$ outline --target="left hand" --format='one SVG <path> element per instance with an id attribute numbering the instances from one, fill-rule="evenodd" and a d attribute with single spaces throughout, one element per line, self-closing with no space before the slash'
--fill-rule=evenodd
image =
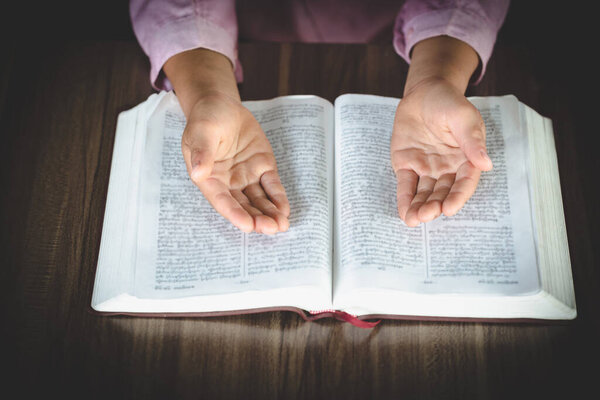
<path id="1" fill-rule="evenodd" d="M 397 108 L 391 142 L 391 157 L 392 165 L 397 177 L 397 203 L 399 215 L 408 226 L 416 226 L 423 222 L 431 221 L 441 215 L 452 216 L 458 212 L 475 191 L 482 171 L 489 171 L 492 167 L 492 162 L 487 154 L 485 140 L 485 126 L 479 111 L 470 103 L 456 86 L 440 78 L 422 80 L 405 93 Z"/>

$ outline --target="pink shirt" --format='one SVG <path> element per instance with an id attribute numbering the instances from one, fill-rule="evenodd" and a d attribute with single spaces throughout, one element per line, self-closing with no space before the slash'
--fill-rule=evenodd
<path id="1" fill-rule="evenodd" d="M 464 41 L 477 52 L 481 61 L 480 73 L 475 82 L 480 81 L 492 52 L 496 37 L 507 13 L 509 0 L 374 0 L 370 1 L 350 0 L 193 0 L 130 0 L 130 11 L 134 33 L 150 61 L 150 81 L 155 89 L 171 90 L 172 86 L 162 72 L 162 68 L 167 59 L 178 53 L 196 48 L 206 48 L 223 54 L 230 59 L 235 68 L 236 79 L 241 83 L 243 75 L 237 52 L 238 35 L 241 40 L 287 42 L 369 43 L 391 40 L 397 53 L 410 63 L 410 51 L 417 42 L 434 36 L 447 35 Z"/>

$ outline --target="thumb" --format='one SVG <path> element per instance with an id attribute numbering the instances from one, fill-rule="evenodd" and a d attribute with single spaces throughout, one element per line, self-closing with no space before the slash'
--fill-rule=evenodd
<path id="1" fill-rule="evenodd" d="M 482 120 L 479 117 L 479 123 L 471 124 L 456 127 L 453 132 L 457 142 L 467 158 L 476 168 L 482 171 L 489 171 L 493 167 L 492 162 L 487 152 L 485 138 L 485 126 Z"/>
<path id="2" fill-rule="evenodd" d="M 208 178 L 212 173 L 215 161 L 219 140 L 216 134 L 206 127 L 197 127 L 193 131 L 187 127 L 182 140 L 182 149 L 190 177 L 195 184 L 199 184 Z"/>
<path id="3" fill-rule="evenodd" d="M 192 150 L 191 157 L 191 172 L 190 177 L 195 183 L 199 183 L 203 181 L 208 178 L 211 174 L 214 166 L 215 158 L 214 153 L 206 149 L 196 148 Z"/>

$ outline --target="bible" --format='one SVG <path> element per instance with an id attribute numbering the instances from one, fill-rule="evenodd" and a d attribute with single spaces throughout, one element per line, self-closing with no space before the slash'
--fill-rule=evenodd
<path id="1" fill-rule="evenodd" d="M 155 316 L 209 316 L 287 310 L 300 313 L 307 321 L 330 316 L 362 326 L 373 326 L 373 320 L 396 319 L 487 320 L 491 321 L 570 320 L 577 315 L 552 122 L 512 96 L 467 98 L 479 109 L 486 125 L 487 147 L 495 168 L 482 174 L 475 194 L 453 218 L 444 216 L 412 228 L 405 225 L 396 212 L 396 178 L 390 162 L 390 142 L 396 106 L 401 99 L 361 94 L 343 94 L 332 102 L 316 96 L 298 95 L 243 102 L 262 126 L 273 148 L 279 173 L 290 202 L 290 230 L 270 236 L 239 231 L 212 208 L 188 176 L 180 147 L 185 118 L 174 92 L 160 91 L 130 110 L 119 113 L 91 307 L 97 313 Z"/>

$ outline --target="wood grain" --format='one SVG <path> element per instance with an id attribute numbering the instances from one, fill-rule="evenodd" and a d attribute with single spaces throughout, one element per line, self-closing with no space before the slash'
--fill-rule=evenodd
<path id="1" fill-rule="evenodd" d="M 482 83 L 469 89 L 468 95 L 512 94 L 554 120 L 557 147 L 579 313 L 574 323 L 550 325 L 386 321 L 369 331 L 331 320 L 308 323 L 295 314 L 286 312 L 205 319 L 172 318 L 99 317 L 88 312 L 99 246 L 117 114 L 141 102 L 151 93 L 146 58 L 134 41 L 72 42 L 50 45 L 32 53 L 23 47 L 10 47 L 9 60 L 0 67 L 2 223 L 1 232 L 2 359 L 10 371 L 4 377 L 6 390 L 14 385 L 25 399 L 34 394 L 56 394 L 63 398 L 131 398 L 358 399 L 375 398 L 428 399 L 574 398 L 594 387 L 598 374 L 600 319 L 600 281 L 599 276 L 597 158 L 587 142 L 589 129 L 595 128 L 578 94 L 562 79 L 542 70 L 528 47 L 500 40 Z M 332 100 L 339 94 L 351 92 L 401 96 L 407 67 L 390 45 L 256 44 L 242 44 L 239 50 L 246 78 L 240 88 L 243 99 L 268 98 L 283 94 L 313 93 Z"/>

